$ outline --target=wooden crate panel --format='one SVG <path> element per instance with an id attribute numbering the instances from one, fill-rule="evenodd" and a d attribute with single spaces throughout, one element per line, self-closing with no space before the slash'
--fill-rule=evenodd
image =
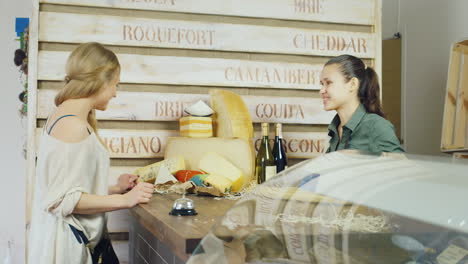
<path id="1" fill-rule="evenodd" d="M 157 56 L 151 56 L 128 54 L 118 54 L 119 60 L 122 66 L 121 77 L 121 83 L 140 83 L 186 85 L 224 86 L 239 87 L 272 88 L 320 90 L 320 74 L 323 64 L 307 64 L 276 62 L 270 62 L 228 59 L 185 57 Z M 40 51 L 38 59 L 38 80 L 63 80 L 65 76 L 65 64 L 70 53 L 57 51 Z"/>
<path id="2" fill-rule="evenodd" d="M 275 18 L 282 19 L 354 24 L 373 25 L 375 18 L 374 12 L 375 6 L 375 1 L 371 0 L 270 0 L 227 0 L 223 1 L 217 0 L 108 0 L 104 1 L 88 0 L 40 0 L 41 3 L 102 7 L 126 9 L 152 10 L 176 12 L 208 14 L 251 17 L 264 18 Z"/>
<path id="3" fill-rule="evenodd" d="M 184 108 L 200 100 L 204 100 L 209 106 L 209 95 L 205 94 L 189 94 L 125 92 L 122 91 L 110 102 L 107 111 L 97 111 L 97 118 L 103 120 L 127 120 L 150 121 L 178 121 L 181 117 L 185 115 Z M 321 99 L 317 98 L 295 97 L 253 96 L 244 95 L 242 97 L 250 111 L 253 122 L 258 123 L 264 122 L 275 123 L 308 124 L 328 124 L 336 113 L 333 111 L 324 111 Z M 47 118 L 48 114 L 54 109 L 53 100 L 57 91 L 53 90 L 40 90 L 38 96 L 38 118 Z"/>
<path id="4" fill-rule="evenodd" d="M 454 141 L 456 146 L 462 146 L 466 149 L 468 147 L 466 139 L 468 131 L 468 124 L 467 120 L 468 112 L 468 52 L 463 53 L 459 79 L 459 84 L 457 96 L 456 113 L 455 122 Z"/>
<path id="5" fill-rule="evenodd" d="M 450 63 L 449 67 L 447 85 L 447 90 L 444 115 L 443 126 L 442 146 L 440 147 L 444 150 L 455 148 L 453 144 L 453 137 L 455 121 L 456 101 L 456 96 L 458 88 L 459 78 L 459 73 L 461 58 L 460 53 L 454 51 L 451 55 Z"/>
<path id="6" fill-rule="evenodd" d="M 328 133 L 324 132 L 283 132 L 283 138 L 285 149 L 286 154 L 288 159 L 307 159 L 314 158 L 325 153 L 328 148 L 329 144 L 329 138 Z M 261 141 L 261 132 L 255 132 L 255 137 L 254 141 L 255 149 L 258 151 Z M 270 133 L 269 137 L 272 148 L 273 146 L 275 134 L 274 133 Z"/>
<path id="7" fill-rule="evenodd" d="M 117 130 L 103 129 L 99 131 L 100 135 L 107 147 L 112 158 L 163 158 L 164 156 L 166 143 L 169 137 L 175 137 L 179 136 L 179 131 L 175 130 Z"/>
<path id="8" fill-rule="evenodd" d="M 468 159 L 468 152 L 455 152 L 452 157 L 454 160 L 461 159 Z"/>
<path id="9" fill-rule="evenodd" d="M 441 146 L 441 151 L 458 151 L 468 149 L 468 73 L 468 41 L 458 43 L 454 44 L 452 49 L 448 74 L 447 87 L 444 113 Z"/>
<path id="10" fill-rule="evenodd" d="M 79 43 L 95 41 L 105 44 L 124 46 L 136 46 L 193 49 L 231 51 L 268 53 L 287 54 L 298 54 L 322 56 L 337 56 L 345 53 L 364 58 L 373 58 L 375 54 L 376 34 L 327 30 L 311 30 L 295 28 L 234 24 L 208 23 L 174 20 L 164 20 L 140 18 L 96 15 L 72 14 L 48 12 L 41 12 L 39 41 L 73 43 Z M 68 30 L 63 30 L 65 26 Z"/>
<path id="11" fill-rule="evenodd" d="M 110 154 L 111 158 L 154 158 L 160 159 L 164 158 L 165 148 L 169 137 L 179 137 L 179 131 L 175 130 L 134 130 L 112 129 L 100 129 L 99 134 L 105 144 Z M 283 132 L 286 155 L 290 159 L 306 159 L 315 157 L 325 152 L 328 147 L 329 138 L 327 133 L 323 132 Z M 261 139 L 261 133 L 256 131 L 254 141 L 255 147 L 258 151 Z M 41 137 L 42 128 L 37 128 L 37 137 Z M 271 146 L 273 146 L 274 134 L 270 133 Z"/>

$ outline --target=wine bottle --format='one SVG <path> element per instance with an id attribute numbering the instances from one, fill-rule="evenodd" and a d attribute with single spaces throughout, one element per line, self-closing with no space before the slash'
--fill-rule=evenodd
<path id="1" fill-rule="evenodd" d="M 262 123 L 261 127 L 262 129 L 262 137 L 260 147 L 257 154 L 256 159 L 256 174 L 257 183 L 260 184 L 276 175 L 276 168 L 273 156 L 270 147 L 268 134 L 269 132 L 269 123 Z"/>
<path id="2" fill-rule="evenodd" d="M 275 131 L 276 129 L 274 144 L 272 153 L 274 158 L 275 166 L 276 164 L 277 173 L 279 173 L 285 169 L 287 168 L 287 158 L 285 152 L 283 143 L 282 130 L 282 126 L 280 123 L 276 123 L 278 124 L 275 124 Z"/>

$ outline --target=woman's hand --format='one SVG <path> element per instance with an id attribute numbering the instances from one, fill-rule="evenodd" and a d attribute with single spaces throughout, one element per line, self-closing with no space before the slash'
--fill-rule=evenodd
<path id="1" fill-rule="evenodd" d="M 116 192 L 121 194 L 135 187 L 137 183 L 136 182 L 138 178 L 138 176 L 137 175 L 129 174 L 123 174 L 119 176 L 116 186 Z"/>
<path id="2" fill-rule="evenodd" d="M 154 185 L 149 183 L 141 182 L 140 182 L 131 190 L 125 194 L 123 194 L 125 200 L 128 207 L 129 208 L 130 208 L 140 203 L 145 203 L 149 202 L 150 198 L 151 198 L 154 191 Z"/>

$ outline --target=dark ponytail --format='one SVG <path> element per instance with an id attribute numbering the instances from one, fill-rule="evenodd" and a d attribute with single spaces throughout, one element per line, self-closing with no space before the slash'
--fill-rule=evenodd
<path id="1" fill-rule="evenodd" d="M 356 57 L 349 55 L 340 55 L 329 60 L 325 65 L 326 66 L 334 64 L 339 64 L 341 72 L 345 76 L 346 81 L 350 81 L 354 77 L 359 80 L 360 86 L 358 91 L 358 95 L 360 102 L 365 108 L 367 112 L 376 114 L 380 116 L 385 117 L 380 101 L 379 95 L 380 91 L 380 87 L 377 74 L 371 67 L 366 67 L 362 60 Z"/>

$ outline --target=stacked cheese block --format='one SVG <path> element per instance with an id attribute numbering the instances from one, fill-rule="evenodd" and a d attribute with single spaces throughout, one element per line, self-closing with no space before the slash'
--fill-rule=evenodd
<path id="1" fill-rule="evenodd" d="M 188 116 L 180 119 L 180 135 L 184 137 L 205 138 L 212 137 L 213 135 L 212 123 L 212 119 L 213 118 L 209 117 Z"/>
<path id="2" fill-rule="evenodd" d="M 166 146 L 165 159 L 172 159 L 180 156 L 184 156 L 185 168 L 189 170 L 203 171 L 206 175 L 194 177 L 194 181 L 198 183 L 203 182 L 204 185 L 212 186 L 223 193 L 230 192 L 238 192 L 249 183 L 253 176 L 255 165 L 255 154 L 253 146 L 253 127 L 249 111 L 245 104 L 239 95 L 228 91 L 215 89 L 210 91 L 211 99 L 211 107 L 214 111 L 213 117 L 213 125 L 214 137 L 205 138 L 183 137 L 174 137 L 169 139 Z M 180 135 L 192 135 L 197 134 L 191 131 Z"/>
<path id="3" fill-rule="evenodd" d="M 213 136 L 212 119 L 210 116 L 214 112 L 202 101 L 198 101 L 198 102 L 185 110 L 189 115 L 189 116 L 182 117 L 179 121 L 180 127 L 180 134 L 182 137 L 203 138 L 208 138 Z"/>

